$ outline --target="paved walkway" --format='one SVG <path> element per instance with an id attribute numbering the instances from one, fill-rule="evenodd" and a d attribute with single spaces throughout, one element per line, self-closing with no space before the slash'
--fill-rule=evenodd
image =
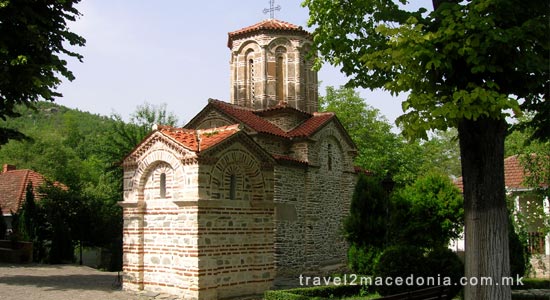
<path id="1" fill-rule="evenodd" d="M 75 300 L 172 300 L 177 298 L 169 295 L 148 292 L 134 293 L 121 291 L 117 284 L 117 272 L 103 272 L 86 266 L 64 265 L 18 265 L 0 264 L 0 300 L 58 300 L 62 299 Z M 529 290 L 527 291 L 514 291 L 514 299 L 550 299 L 550 290 Z"/>
<path id="2" fill-rule="evenodd" d="M 138 294 L 121 291 L 117 285 L 117 272 L 102 272 L 92 268 L 84 266 L 64 265 L 19 265 L 15 266 L 7 264 L 0 264 L 0 299 L 5 300 L 58 300 L 62 299 L 77 300 L 138 300 L 161 299 L 174 299 L 174 297 L 152 293 L 146 294 Z"/>

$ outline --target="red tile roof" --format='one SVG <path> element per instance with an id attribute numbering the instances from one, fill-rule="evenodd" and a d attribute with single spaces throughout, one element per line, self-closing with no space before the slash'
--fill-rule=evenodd
<path id="1" fill-rule="evenodd" d="M 516 155 L 508 157 L 504 161 L 504 169 L 505 185 L 507 189 L 517 189 L 530 188 L 525 185 L 524 180 L 525 176 L 527 175 L 524 168 L 520 162 L 519 157 Z M 460 177 L 455 181 L 455 185 L 463 192 L 463 184 L 462 177 Z"/>
<path id="2" fill-rule="evenodd" d="M 335 114 L 331 112 L 326 112 L 322 113 L 314 113 L 312 117 L 308 119 L 303 123 L 299 126 L 288 133 L 289 137 L 308 137 L 318 131 L 322 126 L 335 117 Z"/>
<path id="3" fill-rule="evenodd" d="M 265 133 L 286 138 L 309 137 L 323 127 L 326 123 L 335 118 L 335 113 L 319 113 L 309 114 L 290 107 L 283 107 L 271 108 L 264 110 L 252 110 L 218 100 L 210 99 L 209 103 L 230 117 L 236 122 L 242 123 L 258 133 Z M 277 110 L 278 109 L 287 109 L 294 110 L 308 117 L 304 122 L 294 129 L 288 132 L 283 130 L 260 116 L 269 111 Z"/>
<path id="4" fill-rule="evenodd" d="M 505 159 L 504 162 L 505 186 L 512 189 L 519 188 L 525 188 L 524 182 L 524 178 L 526 174 L 524 167 L 520 163 L 518 156 L 511 156 Z"/>
<path id="5" fill-rule="evenodd" d="M 206 130 L 199 130 L 180 128 L 176 128 L 168 126 L 158 126 L 158 131 L 172 139 L 188 149 L 197 152 L 203 151 L 219 143 L 240 131 L 238 124 L 208 129 Z"/>
<path id="6" fill-rule="evenodd" d="M 224 113 L 235 120 L 236 122 L 241 123 L 249 127 L 256 132 L 267 133 L 278 136 L 286 137 L 286 132 L 281 129 L 273 124 L 254 113 L 254 111 L 252 110 L 218 100 L 213 99 L 209 99 L 209 104 L 210 104 Z"/>
<path id="7" fill-rule="evenodd" d="M 37 192 L 37 188 L 42 185 L 46 181 L 43 175 L 32 170 L 25 169 L 19 170 L 4 167 L 4 172 L 0 173 L 0 204 L 3 214 L 9 214 L 12 212 L 16 212 L 21 208 L 26 196 L 26 188 L 29 183 L 32 183 L 33 188 L 35 195 L 35 200 L 39 200 L 40 196 Z"/>
<path id="8" fill-rule="evenodd" d="M 267 19 L 260 22 L 250 26 L 228 33 L 228 47 L 232 49 L 232 43 L 234 39 L 250 34 L 257 32 L 273 32 L 282 31 L 287 33 L 292 32 L 309 36 L 310 34 L 300 26 L 295 25 L 287 22 L 275 19 Z"/>

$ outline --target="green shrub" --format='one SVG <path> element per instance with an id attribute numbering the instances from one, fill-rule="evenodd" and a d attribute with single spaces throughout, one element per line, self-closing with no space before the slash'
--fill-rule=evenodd
<path id="1" fill-rule="evenodd" d="M 379 248 L 372 247 L 360 246 L 352 244 L 348 251 L 348 264 L 350 269 L 356 274 L 373 274 L 374 268 L 378 261 L 382 252 Z"/>
<path id="2" fill-rule="evenodd" d="M 460 284 L 460 280 L 464 275 L 464 265 L 456 253 L 447 248 L 437 248 L 427 254 L 428 266 L 428 276 L 443 278 L 441 280 L 446 277 L 450 278 L 452 286 L 451 285 L 451 290 L 453 297 L 457 295 L 463 287 Z M 436 283 L 435 285 L 449 284 L 445 282 Z"/>
<path id="3" fill-rule="evenodd" d="M 406 244 L 426 248 L 433 248 L 447 245 L 451 239 L 458 238 L 463 229 L 463 198 L 459 190 L 448 177 L 437 174 L 428 174 L 417 179 L 413 184 L 393 193 L 391 198 L 390 243 L 395 245 Z"/>
<path id="4" fill-rule="evenodd" d="M 383 189 L 379 179 L 361 174 L 355 187 L 350 206 L 350 213 L 344 221 L 343 227 L 344 231 L 344 236 L 349 243 L 363 247 L 372 247 L 381 248 L 386 245 L 386 239 L 388 224 L 388 216 L 387 214 L 389 201 L 387 192 Z"/>
<path id="5" fill-rule="evenodd" d="M 527 250 L 526 246 L 526 242 L 522 242 L 518 234 L 515 230 L 512 217 L 510 218 L 509 225 L 509 234 L 508 232 L 509 240 L 509 246 L 510 268 L 510 273 L 512 277 L 520 276 L 524 276 L 529 265 L 529 260 L 530 254 Z"/>
<path id="6" fill-rule="evenodd" d="M 386 282 L 386 278 L 388 278 L 393 282 L 396 278 L 400 278 L 404 279 L 412 275 L 414 278 L 423 277 L 428 273 L 428 259 L 424 256 L 424 252 L 421 248 L 405 245 L 399 245 L 387 248 L 381 255 L 378 263 L 375 267 L 375 276 Z M 375 290 L 380 294 L 384 296 L 418 289 L 425 286 L 418 286 L 414 281 L 412 285 L 403 284 L 399 285 L 394 284 L 388 285 L 376 285 Z"/>
<path id="7" fill-rule="evenodd" d="M 349 296 L 359 295 L 363 286 L 359 285 L 332 285 L 328 286 L 320 286 L 304 288 L 298 288 L 286 290 L 266 291 L 264 294 L 264 300 L 316 300 L 331 299 Z"/>
<path id="8" fill-rule="evenodd" d="M 511 288 L 517 290 L 534 289 L 550 289 L 550 279 L 529 278 L 524 278 L 522 281 L 523 285 L 516 285 Z"/>
<path id="9" fill-rule="evenodd" d="M 429 286 L 450 285 L 453 297 L 457 295 L 463 287 L 460 284 L 460 280 L 464 275 L 464 266 L 458 255 L 449 249 L 441 247 L 430 251 L 426 254 L 422 248 L 406 245 L 401 245 L 388 248 L 382 253 L 379 262 L 375 268 L 375 276 L 381 278 L 385 283 L 385 278 L 390 277 L 394 283 L 397 277 L 403 278 L 403 285 L 379 285 L 375 286 L 375 290 L 383 296 L 401 293 L 429 287 Z M 411 278 L 412 275 L 411 283 L 404 279 Z M 421 276 L 421 280 L 417 281 Z"/>
<path id="10" fill-rule="evenodd" d="M 266 291 L 264 294 L 264 300 L 308 300 L 311 298 L 309 297 L 292 293 L 287 290 L 276 290 L 274 291 Z"/>
<path id="11" fill-rule="evenodd" d="M 0 205 L 0 240 L 4 240 L 6 236 L 7 230 L 7 224 L 5 220 L 4 216 L 2 212 L 2 208 Z"/>

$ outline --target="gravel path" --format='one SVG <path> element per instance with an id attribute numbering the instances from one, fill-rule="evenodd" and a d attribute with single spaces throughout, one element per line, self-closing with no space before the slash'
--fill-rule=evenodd
<path id="1" fill-rule="evenodd" d="M 116 286 L 117 272 L 102 272 L 95 269 L 84 266 L 64 265 L 18 265 L 0 264 L 0 299 L 5 300 L 61 300 L 65 299 L 72 300 L 125 300 L 150 299 L 150 297 L 145 296 L 122 291 Z"/>

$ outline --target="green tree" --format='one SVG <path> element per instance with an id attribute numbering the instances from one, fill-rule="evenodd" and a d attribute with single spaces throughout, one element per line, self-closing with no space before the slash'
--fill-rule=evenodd
<path id="1" fill-rule="evenodd" d="M 114 164 L 118 163 L 151 132 L 153 125 L 161 125 L 176 126 L 178 119 L 173 113 L 167 111 L 166 104 L 154 105 L 145 102 L 144 104 L 137 106 L 135 111 L 130 115 L 130 122 L 125 122 L 121 116 L 117 114 L 113 114 L 111 118 L 113 122 L 109 132 L 104 137 L 105 139 L 99 152 L 107 160 Z"/>
<path id="2" fill-rule="evenodd" d="M 4 216 L 2 211 L 2 207 L 0 205 L 0 240 L 1 240 L 5 239 L 7 231 L 7 224 Z"/>
<path id="3" fill-rule="evenodd" d="M 20 230 L 21 238 L 27 241 L 34 241 L 36 234 L 36 230 L 35 226 L 37 218 L 37 213 L 38 213 L 35 201 L 34 187 L 31 181 L 26 187 L 25 199 L 19 213 L 20 217 L 21 224 L 18 226 Z"/>
<path id="4" fill-rule="evenodd" d="M 505 201 L 503 172 L 504 140 L 507 127 L 506 118 L 509 111 L 519 112 L 520 107 L 534 114 L 535 133 L 547 137 L 548 109 L 550 50 L 547 34 L 550 30 L 547 4 L 543 1 L 496 0 L 475 0 L 469 1 L 433 0 L 433 12 L 423 8 L 416 11 L 408 11 L 398 4 L 405 4 L 404 0 L 394 1 L 354 0 L 350 1 L 304 0 L 310 11 L 310 25 L 315 25 L 314 48 L 319 53 L 318 62 L 325 61 L 341 66 L 341 70 L 350 77 L 350 85 L 371 88 L 382 88 L 394 94 L 409 92 L 403 104 L 404 115 L 397 119 L 408 137 L 427 137 L 427 130 L 454 127 L 458 129 L 464 187 L 466 237 L 467 245 L 465 264 L 467 277 L 490 277 L 497 281 L 510 274 L 509 260 L 508 241 L 508 215 Z M 511 299 L 510 287 L 505 285 L 477 286 L 466 285 L 465 299 Z"/>
<path id="5" fill-rule="evenodd" d="M 384 190 L 380 180 L 375 177 L 361 174 L 358 179 L 351 202 L 350 213 L 344 221 L 344 234 L 346 239 L 350 244 L 348 255 L 349 264 L 353 271 L 363 274 L 372 274 L 373 268 L 380 253 L 386 245 L 387 236 L 386 231 L 388 223 L 388 206 L 389 200 L 388 191 Z"/>
<path id="6" fill-rule="evenodd" d="M 19 103 L 28 106 L 41 99 L 52 101 L 62 95 L 55 90 L 62 80 L 60 76 L 72 81 L 75 77 L 69 69 L 63 56 L 76 58 L 82 62 L 82 56 L 68 49 L 67 45 L 76 46 L 82 46 L 86 43 L 83 38 L 69 30 L 67 22 L 74 21 L 80 14 L 74 6 L 80 0 L 31 1 L 27 0 L 1 0 L 0 5 L 0 64 L 2 68 L 0 75 L 0 120 L 21 116 L 14 110 Z M 0 145 L 4 144 L 10 139 L 20 139 L 25 136 L 16 129 L 1 127 L 0 132 Z"/>
<path id="7" fill-rule="evenodd" d="M 379 177 L 391 176 L 399 187 L 413 182 L 418 175 L 434 171 L 440 172 L 453 177 L 460 176 L 458 144 L 456 140 L 456 131 L 439 131 L 433 134 L 428 141 L 422 142 L 405 140 L 400 136 L 392 132 L 392 127 L 388 120 L 376 109 L 368 105 L 365 99 L 361 98 L 358 92 L 350 88 L 343 87 L 337 88 L 327 86 L 324 95 L 320 97 L 322 111 L 334 112 L 358 148 L 358 154 L 355 160 L 356 165 L 373 172 Z"/>
<path id="8" fill-rule="evenodd" d="M 379 248 L 383 248 L 386 244 L 386 233 L 389 201 L 388 192 L 383 189 L 380 181 L 375 177 L 361 174 L 355 188 L 351 203 L 349 216 L 345 219 L 344 224 L 345 237 L 348 242 L 362 246 L 371 246 Z"/>
<path id="9" fill-rule="evenodd" d="M 450 240 L 458 238 L 462 232 L 464 212 L 463 207 L 463 201 L 461 193 L 447 176 L 436 174 L 429 174 L 417 179 L 413 184 L 395 192 L 392 196 L 392 201 L 390 234 L 393 244 L 403 244 L 416 246 L 427 249 L 442 248 L 449 244 Z"/>
<path id="10" fill-rule="evenodd" d="M 395 160 L 396 150 L 399 146 L 399 140 L 397 136 L 391 132 L 391 126 L 385 117 L 380 114 L 379 110 L 370 107 L 360 96 L 358 92 L 350 88 L 341 87 L 337 89 L 327 85 L 324 95 L 320 97 L 320 102 L 322 111 L 327 111 L 334 112 L 354 142 L 357 146 L 359 152 L 355 160 L 356 165 L 371 171 L 380 176 L 384 176 L 388 172 L 394 173 L 398 170 L 388 168 L 395 165 L 389 162 Z"/>
<path id="11" fill-rule="evenodd" d="M 89 204 L 87 200 L 75 191 L 64 189 L 52 183 L 47 183 L 38 190 L 42 195 L 40 205 L 44 213 L 44 221 L 46 229 L 42 238 L 51 242 L 47 257 L 49 263 L 57 263 L 70 262 L 74 261 L 74 247 L 89 237 L 92 229 L 91 218 L 91 212 L 88 208 Z"/>

